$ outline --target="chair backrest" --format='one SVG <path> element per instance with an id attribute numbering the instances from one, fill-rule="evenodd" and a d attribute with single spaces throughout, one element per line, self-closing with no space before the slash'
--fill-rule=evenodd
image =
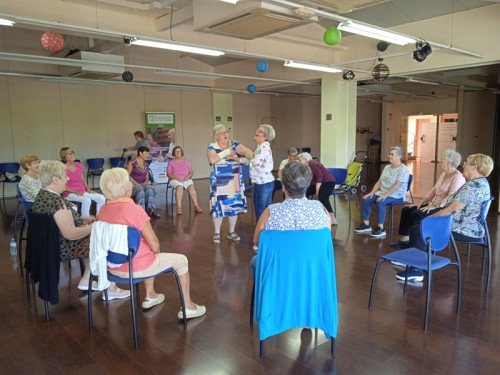
<path id="1" fill-rule="evenodd" d="M 0 174 L 10 173 L 14 174 L 18 174 L 20 166 L 20 164 L 16 162 L 12 162 L 10 163 L 0 163 Z"/>
<path id="2" fill-rule="evenodd" d="M 110 161 L 111 167 L 115 168 L 118 167 L 124 167 L 125 163 L 125 158 L 123 157 L 110 157 Z"/>
<path id="3" fill-rule="evenodd" d="M 486 224 L 486 218 L 488 214 L 491 204 L 492 200 L 494 200 L 494 197 L 491 196 L 490 198 L 482 203 L 482 206 L 480 216 L 480 221 L 483 226 L 487 225 Z"/>
<path id="4" fill-rule="evenodd" d="M 303 147 L 302 149 L 302 153 L 303 152 L 311 153 L 311 147 Z"/>
<path id="5" fill-rule="evenodd" d="M 26 200 L 23 196 L 20 190 L 19 185 L 16 186 L 18 196 L 18 200 L 20 204 L 21 203 L 23 210 L 26 223 L 28 223 L 29 219 L 28 211 L 31 210 L 32 207 L 34 202 L 32 202 L 26 201 Z"/>
<path id="6" fill-rule="evenodd" d="M 128 245 L 129 251 L 132 251 L 132 259 L 138 251 L 141 239 L 141 235 L 140 231 L 136 228 L 132 227 L 128 227 L 127 230 Z M 107 261 L 114 264 L 122 264 L 128 262 L 128 254 L 126 255 L 114 252 L 109 249 L 107 256 Z"/>
<path id="7" fill-rule="evenodd" d="M 453 220 L 453 214 L 445 216 L 440 216 L 434 217 L 430 216 L 422 220 L 420 224 L 421 230 L 421 236 L 424 243 L 427 243 L 427 239 L 431 239 L 431 250 L 436 251 L 440 251 L 447 247 L 450 241 L 452 224 Z"/>
<path id="8" fill-rule="evenodd" d="M 343 168 L 325 168 L 334 176 L 335 180 L 335 184 L 340 185 L 340 184 L 344 184 L 348 173 L 347 169 Z"/>
<path id="9" fill-rule="evenodd" d="M 86 160 L 88 165 L 89 169 L 103 169 L 104 164 L 105 160 L 104 158 L 92 158 Z"/>
<path id="10" fill-rule="evenodd" d="M 255 278 L 255 318 L 259 325 L 259 334 L 261 340 L 290 328 L 308 326 L 322 329 L 328 338 L 336 336 L 337 326 L 337 297 L 333 245 L 330 229 L 325 228 L 318 230 L 292 231 L 265 230 L 260 233 Z"/>
<path id="11" fill-rule="evenodd" d="M 413 180 L 413 175 L 411 174 L 409 174 L 409 177 L 407 187 L 407 191 L 410 191 Z"/>

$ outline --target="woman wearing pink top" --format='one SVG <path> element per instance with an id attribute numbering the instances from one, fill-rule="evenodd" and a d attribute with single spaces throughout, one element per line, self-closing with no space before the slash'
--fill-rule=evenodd
<path id="1" fill-rule="evenodd" d="M 419 224 L 422 219 L 439 211 L 446 205 L 448 198 L 454 193 L 466 182 L 464 176 L 457 169 L 461 162 L 461 155 L 457 152 L 451 149 L 446 149 L 441 153 L 440 164 L 443 171 L 436 184 L 424 197 L 417 205 L 408 206 L 403 208 L 401 215 L 399 230 L 400 240 L 389 245 L 394 246 L 405 246 L 409 244 L 409 230 L 412 225 Z"/>
<path id="2" fill-rule="evenodd" d="M 101 194 L 97 193 L 89 188 L 83 177 L 83 165 L 78 162 L 75 162 L 75 152 L 69 147 L 64 147 L 60 149 L 60 157 L 66 164 L 66 174 L 69 179 L 66 185 L 66 188 L 63 195 L 68 200 L 74 202 L 78 202 L 82 204 L 81 209 L 81 216 L 89 216 L 90 212 L 90 208 L 92 201 L 96 201 L 96 213 L 98 213 L 100 209 L 105 202 L 105 197 Z"/>
<path id="3" fill-rule="evenodd" d="M 180 146 L 175 146 L 172 152 L 174 158 L 167 165 L 167 176 L 168 176 L 170 185 L 175 189 L 175 194 L 177 205 L 177 214 L 182 215 L 182 209 L 181 205 L 184 188 L 187 190 L 194 204 L 196 213 L 201 213 L 202 211 L 198 203 L 197 194 L 192 180 L 193 172 L 190 162 L 183 158 L 184 153 Z"/>
<path id="4" fill-rule="evenodd" d="M 190 292 L 190 277 L 188 269 L 188 261 L 185 255 L 181 254 L 160 252 L 160 243 L 150 223 L 150 218 L 141 206 L 137 204 L 131 199 L 132 187 L 127 171 L 121 168 L 113 168 L 105 171 L 101 177 L 100 186 L 108 201 L 102 208 L 96 219 L 112 224 L 121 224 L 136 228 L 141 231 L 141 241 L 138 251 L 133 260 L 133 276 L 137 278 L 151 276 L 171 267 L 178 273 L 186 307 L 186 319 L 193 318 L 206 314 L 206 307 L 195 304 L 191 299 Z M 165 295 L 155 291 L 154 282 L 155 278 L 150 278 L 144 281 L 146 292 L 146 297 L 142 304 L 143 309 L 148 309 L 165 301 Z M 125 278 L 129 277 L 128 264 L 124 264 L 118 267 L 108 269 L 113 274 Z M 178 319 L 184 319 L 182 310 L 178 312 Z"/>

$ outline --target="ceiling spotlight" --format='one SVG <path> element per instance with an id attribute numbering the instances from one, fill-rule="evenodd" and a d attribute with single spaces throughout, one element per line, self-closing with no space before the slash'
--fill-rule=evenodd
<path id="1" fill-rule="evenodd" d="M 355 77 L 355 75 L 352 70 L 346 70 L 348 71 L 344 71 L 342 78 L 345 80 L 349 80 L 349 81 L 354 79 Z"/>
<path id="2" fill-rule="evenodd" d="M 421 62 L 423 62 L 426 58 L 432 51 L 432 49 L 428 42 L 424 41 L 417 41 L 416 44 L 416 49 L 413 53 L 413 57 L 416 61 Z"/>

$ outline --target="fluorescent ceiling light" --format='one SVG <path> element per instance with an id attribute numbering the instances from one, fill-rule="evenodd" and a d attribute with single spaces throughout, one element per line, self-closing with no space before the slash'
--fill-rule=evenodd
<path id="1" fill-rule="evenodd" d="M 353 22 L 354 21 L 348 20 L 350 21 L 343 22 L 338 25 L 338 29 L 352 33 L 376 39 L 385 41 L 391 43 L 401 45 L 416 43 L 416 39 L 415 39 L 382 29 Z"/>
<path id="2" fill-rule="evenodd" d="M 325 72 L 334 73 L 342 72 L 342 70 L 341 69 L 333 68 L 328 66 L 315 64 L 307 63 L 303 63 L 291 61 L 286 61 L 283 66 L 310 70 L 321 71 Z"/>
<path id="3" fill-rule="evenodd" d="M 235 4 L 240 0 L 219 0 L 221 1 L 233 4 Z"/>
<path id="4" fill-rule="evenodd" d="M 405 80 L 407 81 L 406 82 L 412 83 L 416 83 L 432 85 L 440 85 L 440 82 L 433 81 L 429 80 L 413 78 L 409 78 Z"/>
<path id="5" fill-rule="evenodd" d="M 150 41 L 137 39 L 130 42 L 134 45 L 144 46 L 148 47 L 165 49 L 198 54 L 214 56 L 220 56 L 226 54 L 222 51 L 191 46 L 180 44 L 160 42 Z"/>
<path id="6" fill-rule="evenodd" d="M 0 18 L 0 25 L 5 26 L 13 26 L 15 23 L 16 22 L 8 19 L 6 19 Z"/>

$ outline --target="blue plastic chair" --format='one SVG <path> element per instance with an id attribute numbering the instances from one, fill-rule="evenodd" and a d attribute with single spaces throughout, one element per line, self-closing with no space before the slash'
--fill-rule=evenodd
<path id="1" fill-rule="evenodd" d="M 18 174 L 20 166 L 20 164 L 15 162 L 10 163 L 0 163 L 0 180 L 2 183 L 2 201 L 5 206 L 5 183 L 16 183 L 16 184 L 20 182 L 21 178 Z M 10 177 L 6 174 L 11 174 Z"/>
<path id="2" fill-rule="evenodd" d="M 494 200 L 494 197 L 489 197 L 491 198 L 483 202 L 480 215 L 479 220 L 484 229 L 485 233 L 484 237 L 471 242 L 459 241 L 457 239 L 456 243 L 465 243 L 468 245 L 467 252 L 467 256 L 470 256 L 470 251 L 471 245 L 478 245 L 483 248 L 482 267 L 481 274 L 484 274 L 486 256 L 485 258 L 485 253 L 487 250 L 488 256 L 487 281 L 486 290 L 486 295 L 489 291 L 490 286 L 491 270 L 491 255 L 492 257 L 491 243 L 489 231 L 486 219 L 491 205 L 492 200 Z"/>
<path id="3" fill-rule="evenodd" d="M 448 265 L 454 265 L 457 267 L 458 277 L 457 302 L 456 312 L 459 313 L 461 301 L 461 267 L 459 253 L 451 232 L 451 228 L 453 220 L 453 214 L 451 215 L 434 217 L 430 216 L 422 220 L 420 224 L 421 237 L 427 246 L 427 251 L 423 251 L 417 248 L 410 248 L 393 252 L 380 257 L 375 268 L 372 281 L 369 300 L 369 309 L 372 309 L 372 301 L 375 283 L 380 264 L 384 261 L 389 261 L 398 262 L 406 265 L 406 276 L 404 286 L 404 294 L 406 294 L 407 280 L 407 275 L 409 267 L 413 267 L 424 271 L 428 274 L 426 306 L 424 324 L 424 330 L 427 330 L 428 324 L 428 318 L 430 303 L 430 295 L 432 283 L 432 272 Z M 435 253 L 448 247 L 450 240 L 455 254 L 455 263 L 446 257 L 436 255 Z"/>
<path id="4" fill-rule="evenodd" d="M 138 351 L 138 341 L 136 315 L 136 306 L 134 302 L 134 294 L 138 310 L 140 304 L 140 300 L 139 283 L 164 273 L 173 273 L 176 279 L 180 297 L 184 319 L 184 325 L 188 324 L 187 323 L 185 305 L 183 294 L 179 278 L 177 273 L 172 267 L 162 271 L 157 274 L 148 277 L 138 278 L 133 277 L 132 267 L 133 259 L 139 248 L 141 238 L 141 234 L 139 230 L 132 227 L 127 227 L 128 237 L 128 242 L 129 252 L 127 256 L 108 250 L 107 261 L 116 264 L 128 263 L 129 267 L 129 278 L 122 278 L 114 275 L 109 272 L 107 274 L 108 280 L 120 284 L 126 284 L 130 286 L 131 300 L 132 319 L 135 348 Z M 93 333 L 92 310 L 92 283 L 89 281 L 88 296 L 88 309 L 89 331 Z M 107 290 L 105 290 L 106 305 L 109 305 Z M 91 274 L 89 280 L 94 280 L 95 276 Z M 135 293 L 134 291 L 135 284 Z"/>
<path id="5" fill-rule="evenodd" d="M 112 168 L 124 168 L 125 166 L 125 158 L 123 157 L 110 157 L 110 164 Z"/>
<path id="6" fill-rule="evenodd" d="M 410 202 L 406 201 L 402 203 L 394 203 L 388 204 L 389 210 L 389 231 L 391 237 L 393 235 L 394 207 L 396 205 L 404 205 L 410 203 Z M 411 203 L 414 204 L 414 198 L 411 189 L 412 184 L 413 180 L 413 175 L 409 173 L 409 176 L 407 188 L 407 193 L 409 192 L 411 198 Z"/>
<path id="7" fill-rule="evenodd" d="M 336 204 L 336 195 L 347 195 L 349 206 L 349 219 L 351 216 L 351 200 L 350 193 L 349 189 L 346 189 L 344 184 L 348 173 L 347 169 L 343 168 L 325 168 L 335 177 L 335 183 L 337 187 L 332 191 L 332 193 L 334 200 L 334 207 L 335 215 L 337 215 Z"/>
<path id="8" fill-rule="evenodd" d="M 97 176 L 101 176 L 104 171 L 104 165 L 105 159 L 103 158 L 90 158 L 92 159 L 87 159 L 87 163 L 88 167 L 86 181 L 87 179 L 87 186 L 89 181 L 89 177 L 92 177 L 92 189 L 94 189 L 94 177 Z"/>

